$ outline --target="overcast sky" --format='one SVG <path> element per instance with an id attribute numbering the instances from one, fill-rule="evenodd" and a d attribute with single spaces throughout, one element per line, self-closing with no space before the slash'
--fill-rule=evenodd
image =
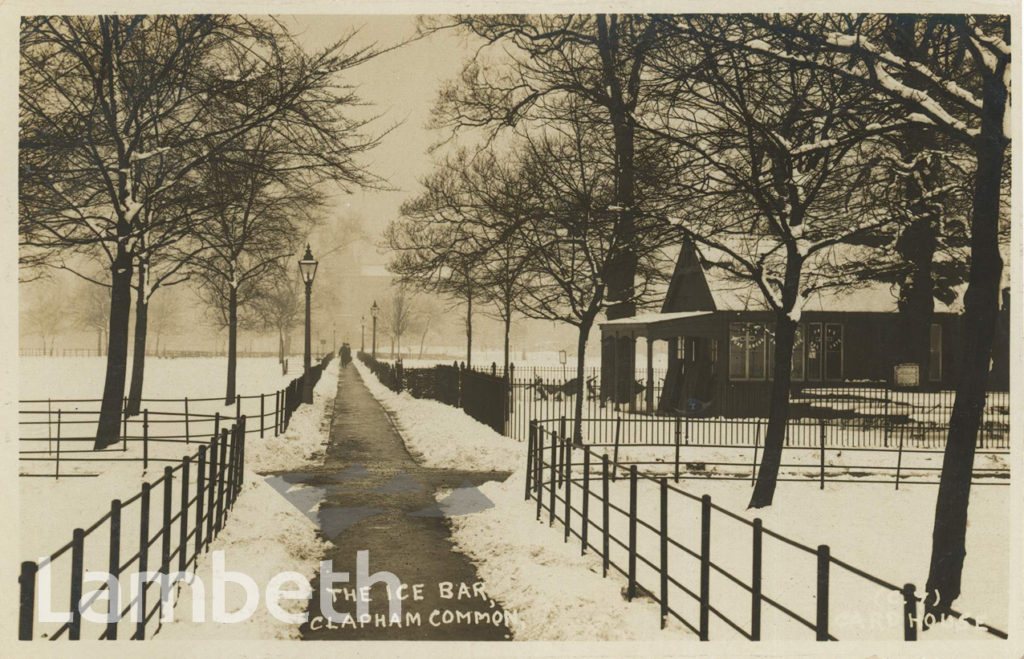
<path id="1" fill-rule="evenodd" d="M 464 38 L 445 32 L 410 43 L 352 70 L 345 82 L 356 86 L 361 99 L 374 105 L 366 112 L 383 115 L 376 123 L 376 131 L 381 132 L 399 123 L 364 159 L 374 173 L 386 179 L 396 191 L 356 191 L 351 195 L 336 195 L 329 219 L 351 212 L 362 216 L 373 233 L 377 236 L 397 214 L 400 204 L 416 191 L 419 179 L 431 170 L 431 158 L 426 152 L 442 135 L 425 127 L 438 89 L 442 83 L 456 75 L 469 51 Z M 414 36 L 416 25 L 416 16 L 291 15 L 281 17 L 307 50 L 317 50 L 328 46 L 353 29 L 360 29 L 353 43 L 357 46 L 375 44 L 380 48 L 388 47 Z M 388 258 L 373 251 L 362 255 L 363 262 L 383 264 Z"/>

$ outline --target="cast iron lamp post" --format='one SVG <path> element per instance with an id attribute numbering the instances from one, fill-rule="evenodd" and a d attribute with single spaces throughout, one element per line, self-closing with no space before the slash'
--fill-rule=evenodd
<path id="1" fill-rule="evenodd" d="M 373 323 L 372 334 L 372 356 L 375 360 L 376 354 L 376 337 L 377 319 L 379 312 L 379 308 L 375 300 L 371 308 L 371 314 Z"/>
<path id="2" fill-rule="evenodd" d="M 302 403 L 313 403 L 312 381 L 310 376 L 311 368 L 311 289 L 317 268 L 318 263 L 313 257 L 308 243 L 304 257 L 298 263 L 301 277 L 305 285 L 306 304 L 305 309 L 305 330 L 304 369 Z"/>

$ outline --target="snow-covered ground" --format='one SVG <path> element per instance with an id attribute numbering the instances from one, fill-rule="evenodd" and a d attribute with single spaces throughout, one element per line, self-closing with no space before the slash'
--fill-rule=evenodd
<path id="1" fill-rule="evenodd" d="M 524 448 L 521 443 L 499 434 L 468 416 L 460 409 L 433 400 L 413 398 L 407 391 L 397 394 L 381 384 L 363 363 L 357 359 L 353 362 L 370 391 L 390 414 L 411 453 L 419 458 L 425 466 L 455 468 L 471 470 L 514 470 L 524 455 Z"/>
<path id="2" fill-rule="evenodd" d="M 316 561 L 307 559 L 310 552 L 320 550 L 314 524 L 272 489 L 255 472 L 301 469 L 320 462 L 327 439 L 337 385 L 338 361 L 333 359 L 314 390 L 314 404 L 302 406 L 293 414 L 288 432 L 275 438 L 271 428 L 262 440 L 250 427 L 246 442 L 246 485 L 221 535 L 213 542 L 212 549 L 225 549 L 228 569 L 246 572 L 255 578 L 285 570 L 312 569 Z M 94 478 L 19 478 L 20 555 L 27 560 L 49 555 L 69 541 L 74 527 L 87 527 L 109 510 L 112 498 L 126 500 L 138 493 L 143 481 L 152 482 L 161 477 L 165 465 L 174 466 L 185 455 L 194 455 L 198 448 L 196 442 L 164 444 L 160 450 L 167 462 L 152 461 L 146 472 L 138 461 L 105 461 Z M 106 569 L 109 550 L 109 523 L 104 523 L 86 537 L 84 557 L 85 570 Z M 122 515 L 122 556 L 125 560 L 138 548 L 139 518 L 137 503 Z M 54 602 L 66 603 L 69 556 L 67 552 L 52 565 L 52 590 Z M 161 486 L 152 490 L 149 529 L 150 538 L 158 536 L 163 500 Z M 130 443 L 128 453 L 107 450 L 111 458 L 137 457 L 138 447 Z M 222 630 L 229 637 L 257 633 L 260 626 L 227 626 L 249 629 L 245 632 Z M 210 570 L 209 553 L 199 558 L 200 576 L 209 584 L 203 570 Z M 158 562 L 160 540 L 153 541 L 150 551 L 151 565 Z M 175 515 L 179 509 L 179 488 L 174 484 L 172 506 Z M 271 546 L 262 537 L 279 537 L 288 541 Z M 36 634 L 52 633 L 56 625 L 39 626 Z M 200 634 L 219 633 L 210 631 L 207 623 Z M 128 602 L 126 584 L 122 602 Z M 276 360 L 268 360 L 271 366 L 276 367 Z M 83 639 L 92 637 L 83 630 Z M 171 547 L 177 547 L 176 535 Z M 194 495 L 195 477 L 191 483 Z"/>
<path id="3" fill-rule="evenodd" d="M 523 454 L 521 450 L 505 463 L 518 470 L 505 483 L 487 483 L 479 489 L 496 504 L 484 512 L 451 519 L 456 546 L 475 561 L 492 595 L 520 614 L 514 633 L 517 639 L 620 639 L 637 637 L 649 640 L 687 633 L 673 622 L 665 633 L 658 630 L 658 606 L 642 598 L 627 604 L 619 593 L 625 582 L 614 572 L 602 580 L 599 558 L 579 555 L 579 539 L 563 544 L 563 529 L 535 521 L 535 503 L 523 501 Z M 757 511 L 745 510 L 750 496 L 750 480 L 713 481 L 701 478 L 671 485 L 697 496 L 709 494 L 714 503 L 748 520 L 760 516 L 766 528 L 812 548 L 827 543 L 833 557 L 898 586 L 910 582 L 923 590 L 929 560 L 936 485 L 912 484 L 897 490 L 891 485 L 827 483 L 824 491 L 809 483 L 779 483 L 773 507 Z M 973 488 L 962 596 L 956 602 L 957 609 L 1005 631 L 1008 621 L 1009 487 L 979 486 Z M 465 417 L 457 421 L 450 407 L 391 393 L 361 368 L 370 389 L 392 412 L 410 447 L 439 465 L 460 467 L 497 439 L 492 430 Z M 900 597 L 833 564 L 831 571 L 831 633 L 841 639 L 882 640 L 903 638 Z M 764 593 L 813 621 L 815 609 L 816 557 L 766 535 L 764 541 Z M 744 580 L 750 580 L 751 527 L 716 511 L 711 526 L 712 561 Z M 680 494 L 670 493 L 670 537 L 699 552 L 700 504 Z M 713 570 L 711 580 L 712 604 L 743 627 L 749 625 L 750 594 Z M 810 639 L 814 633 L 764 604 L 763 638 Z M 657 527 L 660 503 L 657 485 L 641 478 L 638 490 L 639 518 Z M 698 586 L 698 564 L 689 556 L 677 548 L 670 550 L 671 574 L 693 590 Z M 993 638 L 981 632 L 945 624 L 927 632 L 927 638 Z M 639 553 L 656 563 L 659 555 L 657 535 L 639 524 Z M 696 622 L 696 604 L 678 589 L 671 590 L 670 603 L 688 620 Z M 628 505 L 628 480 L 621 478 L 611 485 L 611 500 L 621 508 Z M 642 586 L 657 589 L 658 574 L 639 560 L 637 576 Z M 626 516 L 612 512 L 611 534 L 624 541 L 629 534 Z M 712 639 L 736 639 L 736 633 L 711 616 Z M 830 454 L 831 468 L 842 470 L 843 457 L 862 463 L 864 455 Z M 601 521 L 599 505 L 591 499 L 591 542 Z M 612 542 L 612 561 L 625 566 L 626 551 Z M 637 458 L 665 448 L 639 448 L 632 457 Z M 786 462 L 803 462 L 793 450 L 785 455 Z M 581 488 L 574 486 L 574 506 L 579 508 Z M 450 439 L 430 445 L 428 439 L 439 434 Z M 599 478 L 592 479 L 592 493 L 599 496 Z M 582 529 L 578 513 L 572 523 L 576 534 Z M 905 456 L 913 473 L 915 456 Z"/>
<path id="4" fill-rule="evenodd" d="M 669 478 L 669 485 L 696 496 L 711 495 L 713 503 L 750 521 L 760 516 L 766 528 L 812 548 L 828 544 L 833 557 L 895 585 L 915 583 L 920 593 L 926 580 L 937 485 L 909 484 L 897 491 L 889 484 L 827 483 L 822 491 L 813 483 L 779 482 L 773 505 L 765 510 L 746 510 L 752 488 L 749 480 L 681 479 L 678 485 Z M 1009 596 L 1009 487 L 977 485 L 972 490 L 963 591 L 954 608 L 1006 631 Z M 830 632 L 839 639 L 900 639 L 902 634 L 900 598 L 866 580 L 832 566 Z M 816 556 L 765 535 L 764 544 L 764 593 L 808 619 L 814 621 Z M 712 514 L 711 560 L 749 584 L 751 557 L 751 527 L 716 511 Z M 700 502 L 669 491 L 669 535 L 696 552 L 700 547 Z M 749 594 L 713 570 L 711 581 L 711 604 L 745 628 L 749 623 Z M 809 631 L 766 606 L 763 621 L 764 638 L 807 639 Z M 658 529 L 660 505 L 658 484 L 642 477 L 638 483 L 638 518 Z M 698 583 L 698 562 L 674 547 L 668 557 L 674 576 L 692 589 Z M 659 556 L 658 534 L 638 523 L 638 552 L 656 563 Z M 621 508 L 628 508 L 629 484 L 622 471 L 617 481 L 610 483 L 610 501 Z M 948 628 L 929 631 L 928 637 L 987 638 L 973 629 L 965 632 Z M 628 538 L 627 516 L 613 511 L 610 524 L 613 537 Z M 658 587 L 658 573 L 638 561 L 638 580 L 648 588 Z M 695 605 L 677 589 L 673 595 L 688 619 L 695 620 Z M 712 617 L 712 638 L 732 638 L 733 632 Z M 624 566 L 626 551 L 612 542 L 612 560 Z M 600 505 L 592 502 L 590 519 L 595 529 L 601 524 Z M 574 451 L 575 478 L 582 479 L 582 453 Z M 591 496 L 601 496 L 600 476 L 592 475 Z M 577 509 L 582 497 L 582 484 L 577 484 L 572 495 Z M 596 472 L 603 449 L 595 451 L 591 461 Z M 576 514 L 572 526 L 578 534 L 583 524 Z"/>
<path id="5" fill-rule="evenodd" d="M 477 514 L 450 518 L 455 546 L 475 562 L 489 593 L 506 608 L 518 611 L 518 618 L 510 621 L 515 640 L 648 640 L 659 631 L 658 606 L 648 601 L 627 602 L 623 595 L 624 580 L 613 575 L 602 579 L 600 560 L 592 555 L 581 556 L 577 545 L 562 545 L 560 532 L 537 524 L 531 507 L 523 502 L 522 470 L 503 483 L 490 481 L 479 488 L 496 506 Z M 357 368 L 371 392 L 391 414 L 411 452 L 419 456 L 427 466 L 469 469 L 520 469 L 525 459 L 525 445 L 504 437 L 459 410 L 435 401 L 415 399 L 407 393 L 395 394 L 382 385 L 357 359 Z M 688 635 L 674 623 L 665 633 L 667 639 Z M 437 492 L 439 501 L 449 493 Z"/>
<path id="6" fill-rule="evenodd" d="M 100 399 L 102 395 L 106 362 L 106 357 L 21 357 L 19 361 L 19 399 Z M 142 398 L 182 398 L 186 396 L 195 399 L 222 397 L 225 391 L 227 358 L 162 358 L 147 356 Z M 237 360 L 238 393 L 244 396 L 274 391 L 283 387 L 291 380 L 301 374 L 302 366 L 301 360 L 290 359 L 288 374 L 283 374 L 276 358 L 242 358 Z"/>

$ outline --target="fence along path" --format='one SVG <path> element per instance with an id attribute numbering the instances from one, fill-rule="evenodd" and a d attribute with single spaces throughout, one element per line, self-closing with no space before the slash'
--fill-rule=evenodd
<path id="1" fill-rule="evenodd" d="M 659 604 L 662 628 L 672 617 L 703 640 L 736 634 L 748 640 L 761 640 L 764 629 L 782 637 L 806 635 L 820 641 L 841 639 L 841 629 L 855 635 L 857 626 L 832 615 L 833 609 L 877 608 L 878 594 L 888 604 L 883 616 L 889 627 L 871 630 L 873 638 L 915 640 L 928 625 L 920 610 L 921 597 L 913 584 L 896 585 L 832 556 L 828 545 L 811 547 L 765 528 L 760 519 L 748 520 L 713 503 L 709 495 L 697 496 L 671 485 L 667 476 L 655 477 L 639 473 L 634 464 L 628 470 L 614 469 L 606 454 L 599 456 L 587 446 L 577 447 L 548 423 L 533 423 L 527 446 L 525 500 L 535 500 L 537 520 L 564 527 L 564 541 L 579 540 L 582 554 L 594 550 L 602 559 L 604 577 L 613 568 L 627 579 L 627 599 L 644 596 Z M 951 615 L 998 638 L 1008 638 L 1003 631 L 952 610 Z M 749 544 L 741 539 L 744 531 L 749 534 Z M 772 568 L 785 563 L 786 570 Z"/>
<path id="2" fill-rule="evenodd" d="M 113 641 L 119 638 L 145 639 L 148 626 L 161 610 L 161 592 L 172 586 L 168 575 L 194 567 L 200 554 L 210 549 L 211 542 L 225 526 L 229 512 L 242 489 L 247 422 L 244 416 L 199 447 L 195 454 L 182 458 L 177 466 L 166 466 L 160 479 L 144 482 L 136 494 L 125 500 L 113 499 L 109 511 L 86 528 L 75 528 L 70 541 L 41 561 L 22 562 L 19 577 L 19 640 L 30 640 L 43 633 L 51 640 L 81 640 L 84 624 L 97 630 L 89 636 Z M 142 583 L 135 598 L 125 596 L 129 583 L 119 583 L 116 593 L 106 583 L 81 607 L 84 571 L 101 570 L 116 578 L 158 570 L 162 576 L 157 583 Z M 53 629 L 37 628 L 37 585 L 49 589 L 52 603 L 65 603 L 71 619 Z M 92 608 L 102 592 L 109 603 L 105 623 L 92 623 L 84 620 L 81 610 Z M 42 583 L 38 578 L 40 569 L 49 573 Z M 151 590 L 158 594 L 150 600 Z"/>
<path id="3" fill-rule="evenodd" d="M 99 452 L 93 450 L 94 432 L 99 416 L 100 399 L 28 399 L 19 401 L 19 449 L 20 477 L 90 477 L 98 475 L 92 471 L 82 471 L 94 463 L 141 462 L 144 470 L 152 462 L 176 463 L 180 459 L 181 449 L 220 432 L 221 428 L 244 417 L 248 419 L 247 434 L 262 437 L 283 433 L 287 428 L 292 415 L 301 402 L 304 375 L 300 375 L 280 390 L 248 396 L 236 395 L 231 404 L 226 404 L 224 397 L 144 398 L 141 413 L 133 416 L 123 413 L 120 437 L 120 455 L 115 447 Z M 310 368 L 313 387 L 334 355 L 328 354 Z"/>
<path id="4" fill-rule="evenodd" d="M 107 641 L 122 638 L 143 639 L 150 635 L 151 624 L 160 612 L 162 591 L 175 586 L 164 576 L 156 583 L 143 582 L 136 597 L 124 597 L 129 583 L 120 583 L 116 594 L 105 584 L 80 608 L 76 604 L 82 601 L 84 572 L 105 571 L 113 577 L 142 573 L 154 569 L 167 576 L 192 566 L 224 527 L 230 510 L 242 489 L 247 435 L 271 429 L 277 433 L 286 431 L 293 412 L 301 403 L 303 375 L 292 381 L 281 396 L 282 407 L 266 417 L 276 419 L 273 427 L 248 428 L 248 418 L 241 413 L 230 427 L 220 427 L 208 437 L 193 434 L 191 442 L 198 445 L 195 453 L 168 462 L 158 480 L 143 482 L 138 492 L 126 500 L 112 499 L 109 510 L 87 527 L 73 529 L 70 541 L 40 561 L 23 561 L 19 574 L 19 641 L 45 636 L 51 640 L 82 638 L 83 626 L 98 627 L 92 637 Z M 38 624 L 39 587 L 48 588 L 51 603 L 66 602 L 70 617 L 66 622 L 44 629 Z M 106 623 L 90 623 L 82 614 L 104 596 L 99 593 L 108 593 Z M 314 387 L 333 355 L 329 355 L 311 369 L 310 376 Z M 143 457 L 121 458 L 127 460 L 151 460 L 145 452 Z M 163 439 L 180 443 L 180 439 Z"/>

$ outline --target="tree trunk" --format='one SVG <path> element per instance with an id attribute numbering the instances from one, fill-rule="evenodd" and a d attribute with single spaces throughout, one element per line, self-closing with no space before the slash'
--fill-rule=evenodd
<path id="1" fill-rule="evenodd" d="M 898 304 L 898 341 L 896 357 L 898 361 L 918 364 L 922 384 L 927 379 L 929 355 L 930 325 L 934 306 L 934 286 L 932 265 L 936 244 L 932 217 L 926 217 L 916 220 L 907 227 L 895 245 L 908 270 L 900 284 Z"/>
<path id="2" fill-rule="evenodd" d="M 229 286 L 228 311 L 228 336 L 227 359 L 227 378 L 225 400 L 225 405 L 230 405 L 235 402 L 236 392 L 237 357 L 237 289 L 233 286 Z"/>
<path id="3" fill-rule="evenodd" d="M 506 304 L 504 319 L 504 336 L 503 353 L 504 357 L 503 364 L 503 376 L 507 376 L 509 372 L 510 356 L 510 339 L 511 317 L 511 312 L 510 305 Z"/>
<path id="4" fill-rule="evenodd" d="M 984 83 L 981 133 L 975 144 L 977 162 L 971 223 L 971 253 L 969 285 L 964 298 L 963 331 L 961 347 L 962 361 L 948 433 L 936 505 L 925 610 L 937 615 L 947 612 L 955 599 L 960 595 L 971 480 L 977 439 L 985 403 L 991 351 L 998 315 L 999 288 L 1003 266 L 998 246 L 998 227 L 1002 169 L 1006 142 L 1001 132 L 1007 92 L 998 76 L 988 75 Z"/>
<path id="5" fill-rule="evenodd" d="M 771 387 L 769 417 L 764 440 L 764 449 L 753 493 L 748 508 L 760 508 L 772 505 L 780 465 L 789 413 L 792 356 L 795 336 L 796 324 L 785 311 L 777 311 L 775 329 L 774 377 Z"/>
<path id="6" fill-rule="evenodd" d="M 470 292 L 467 296 L 466 331 L 467 341 L 466 368 L 471 368 L 472 344 L 472 295 Z"/>
<path id="7" fill-rule="evenodd" d="M 136 319 L 135 323 L 132 368 L 128 397 L 126 407 L 127 414 L 131 416 L 137 415 L 140 411 L 144 376 L 148 322 L 148 303 L 145 292 L 145 265 L 139 264 L 139 283 L 137 290 Z"/>
<path id="8" fill-rule="evenodd" d="M 573 426 L 573 443 L 582 444 L 582 428 L 585 358 L 586 346 L 596 313 L 592 315 L 588 314 L 582 319 L 578 328 L 576 375 Z"/>
<path id="9" fill-rule="evenodd" d="M 94 449 L 103 449 L 118 442 L 121 424 L 121 416 L 126 374 L 128 337 L 131 306 L 131 257 L 119 241 L 117 253 L 111 267 L 111 301 L 109 313 L 109 322 L 107 360 L 103 394 Z"/>
<path id="10" fill-rule="evenodd" d="M 423 331 L 421 335 L 421 339 L 419 353 L 419 358 L 422 359 L 423 357 L 425 341 L 425 338 L 429 330 L 430 322 L 430 318 L 428 317 Z"/>
<path id="11" fill-rule="evenodd" d="M 278 330 L 279 345 L 278 346 L 279 364 L 283 364 L 285 356 L 284 343 L 284 333 L 283 329 L 279 325 Z"/>

